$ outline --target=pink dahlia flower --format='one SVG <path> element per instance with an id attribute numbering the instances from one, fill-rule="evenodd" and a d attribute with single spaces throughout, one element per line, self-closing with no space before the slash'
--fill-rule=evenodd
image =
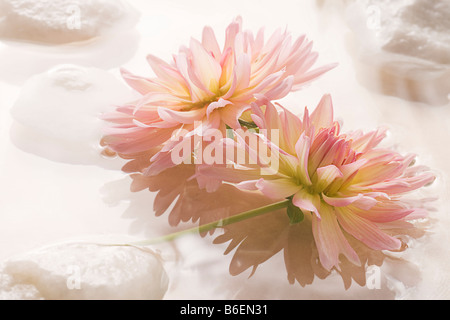
<path id="1" fill-rule="evenodd" d="M 183 128 L 183 134 L 178 138 L 183 139 L 187 132 L 203 137 L 208 129 L 217 129 L 224 133 L 227 126 L 235 129 L 241 126 L 240 121 L 248 120 L 248 114 L 244 114 L 251 104 L 261 98 L 272 100 L 283 98 L 291 91 L 295 91 L 335 66 L 330 64 L 311 70 L 319 55 L 312 51 L 312 43 L 302 36 L 293 41 L 291 35 L 286 32 L 277 31 L 265 42 L 263 29 L 255 36 L 250 32 L 242 30 L 242 20 L 238 18 L 226 28 L 224 47 L 220 47 L 212 29 L 208 27 L 204 28 L 201 42 L 191 38 L 189 47 L 182 47 L 169 64 L 151 54 L 147 59 L 156 76 L 149 78 L 134 75 L 122 69 L 122 74 L 127 83 L 143 96 L 139 100 L 118 108 L 113 112 L 104 115 L 103 118 L 113 124 L 107 130 L 102 143 L 117 153 L 126 155 L 143 152 L 157 146 L 164 145 L 163 149 L 152 158 L 153 164 L 146 173 L 155 174 L 166 168 L 174 165 L 171 160 L 170 152 L 179 141 L 172 138 Z"/>
<path id="2" fill-rule="evenodd" d="M 377 146 L 385 136 L 385 130 L 381 129 L 364 134 L 359 131 L 346 134 L 341 133 L 339 124 L 333 120 L 333 109 L 330 95 L 325 95 L 315 110 L 310 115 L 307 108 L 302 120 L 281 106 L 279 110 L 267 100 L 265 109 L 254 105 L 252 119 L 259 128 L 259 132 L 244 134 L 253 136 L 270 146 L 272 163 L 262 171 L 259 164 L 268 163 L 266 154 L 262 154 L 253 148 L 258 144 L 252 145 L 238 135 L 236 140 L 224 139 L 228 146 L 238 147 L 247 153 L 247 159 L 253 158 L 254 165 L 248 165 L 233 158 L 235 166 L 201 167 L 202 178 L 219 179 L 236 184 L 238 188 L 258 191 L 274 200 L 291 199 L 291 221 L 298 221 L 303 218 L 311 220 L 313 236 L 318 250 L 321 263 L 328 271 L 334 267 L 339 268 L 339 255 L 343 254 L 350 261 L 356 264 L 360 263 L 358 255 L 350 245 L 346 236 L 350 235 L 374 250 L 399 250 L 402 244 L 400 240 L 388 234 L 385 229 L 394 221 L 415 219 L 425 216 L 426 210 L 415 207 L 415 202 L 409 202 L 402 196 L 432 182 L 436 177 L 423 166 L 413 165 L 414 155 L 403 156 L 394 151 Z M 277 132 L 277 144 L 270 140 L 269 133 Z"/>

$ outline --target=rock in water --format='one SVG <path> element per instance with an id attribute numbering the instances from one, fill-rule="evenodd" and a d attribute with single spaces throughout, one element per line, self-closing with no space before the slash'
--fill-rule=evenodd
<path id="1" fill-rule="evenodd" d="M 362 0 L 349 3 L 346 12 L 347 21 L 354 32 L 359 54 L 361 69 L 369 74 L 366 80 L 365 84 L 383 93 L 400 97 L 408 100 L 438 105 L 449 103 L 450 86 L 450 0 L 400 0 L 396 1 L 380 0 Z"/>
<path id="2" fill-rule="evenodd" d="M 138 16 L 137 12 L 122 0 L 0 0 L 0 37 L 6 39 L 57 44 L 85 41 L 106 34 L 112 34 L 117 31 L 135 24 Z"/>
<path id="3" fill-rule="evenodd" d="M 450 1 L 446 0 L 418 0 L 405 2 L 399 7 L 399 3 L 395 4 L 398 8 L 392 10 L 393 5 L 392 2 L 383 1 L 379 2 L 380 10 L 379 20 L 380 19 L 379 37 L 383 49 L 387 51 L 400 54 L 423 59 L 440 64 L 450 64 Z M 378 2 L 372 1 L 372 7 Z M 373 28 L 378 28 L 374 23 Z"/>
<path id="4" fill-rule="evenodd" d="M 123 82 L 107 71 L 95 68 L 86 68 L 73 65 L 60 65 L 46 72 L 32 77 L 25 83 L 18 99 L 12 108 L 11 113 L 15 121 L 11 131 L 11 138 L 17 147 L 27 152 L 55 161 L 72 164 L 103 165 L 115 165 L 101 156 L 102 148 L 99 143 L 102 137 L 102 129 L 105 124 L 99 117 L 102 113 L 115 108 L 115 106 L 128 101 L 134 96 L 130 90 Z"/>
<path id="5" fill-rule="evenodd" d="M 8 274 L 0 273 L 0 300 L 43 300 L 42 296 L 33 284 L 25 284 L 15 283 L 14 278 Z"/>
<path id="6" fill-rule="evenodd" d="M 163 299 L 168 287 L 168 278 L 158 254 L 148 249 L 128 246 L 108 246 L 85 243 L 62 243 L 33 251 L 17 257 L 11 258 L 3 263 L 3 267 L 0 271 L 0 299 L 9 300 L 15 299 L 20 300 L 32 299 L 57 300 L 155 300 Z"/>

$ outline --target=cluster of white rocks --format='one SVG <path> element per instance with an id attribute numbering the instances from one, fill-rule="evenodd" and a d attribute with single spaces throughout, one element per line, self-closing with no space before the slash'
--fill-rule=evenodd
<path id="1" fill-rule="evenodd" d="M 40 0 L 0 0 L 0 38 L 52 44 L 59 44 L 83 41 L 89 40 L 107 34 L 111 34 L 136 23 L 137 12 L 125 2 L 121 0 Z"/>
<path id="2" fill-rule="evenodd" d="M 0 300 L 35 300 L 39 299 L 52 300 L 158 300 L 163 298 L 168 288 L 168 278 L 160 258 L 153 250 L 128 246 L 115 246 L 84 242 L 67 242 L 44 247 L 21 255 L 9 258 L 0 265 Z"/>
<path id="3" fill-rule="evenodd" d="M 102 159 L 100 145 L 102 122 L 98 117 L 101 113 L 132 98 L 132 91 L 117 77 L 105 70 L 68 64 L 60 64 L 45 72 L 33 75 L 24 83 L 19 97 L 11 109 L 13 120 L 10 135 L 14 144 L 23 150 L 51 160 L 70 164 L 97 165 L 112 162 Z M 169 280 L 162 261 L 158 254 L 149 249 L 130 246 L 118 246 L 84 241 L 57 243 L 12 257 L 0 262 L 0 300 L 46 299 L 50 300 L 83 299 L 162 299 L 167 291 Z M 138 13 L 123 0 L 0 0 L 0 40 L 25 42 L 45 46 L 87 42 L 99 37 L 111 35 L 136 24 Z"/>

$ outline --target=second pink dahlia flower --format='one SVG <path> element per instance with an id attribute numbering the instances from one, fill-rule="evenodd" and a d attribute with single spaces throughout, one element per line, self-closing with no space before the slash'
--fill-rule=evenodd
<path id="1" fill-rule="evenodd" d="M 258 106 L 254 106 L 252 117 L 259 130 L 254 132 L 241 131 L 241 135 L 250 136 L 264 144 L 269 145 L 271 162 L 267 161 L 267 155 L 256 148 L 262 144 L 250 144 L 237 133 L 235 140 L 228 138 L 223 140 L 227 148 L 236 148 L 245 151 L 247 157 L 236 160 L 237 151 L 231 152 L 233 165 L 213 166 L 202 166 L 199 172 L 204 179 L 220 180 L 235 184 L 240 189 L 257 191 L 274 200 L 291 199 L 287 211 L 293 224 L 307 218 L 311 222 L 313 234 L 322 266 L 328 270 L 334 267 L 339 268 L 339 258 L 342 253 L 351 263 L 359 264 L 359 258 L 346 237 L 352 237 L 360 241 L 373 250 L 397 250 L 401 248 L 402 242 L 387 231 L 392 223 L 424 217 L 425 210 L 416 206 L 416 203 L 405 199 L 405 195 L 435 180 L 435 175 L 423 166 L 413 165 L 414 155 L 403 156 L 391 149 L 378 147 L 385 136 L 385 130 L 381 129 L 364 134 L 358 131 L 345 134 L 341 133 L 339 123 L 334 121 L 331 97 L 326 94 L 315 109 L 310 115 L 307 108 L 302 119 L 283 108 L 279 109 L 269 102 L 265 102 L 264 110 Z M 276 141 L 269 136 L 270 132 L 278 133 Z M 249 159 L 254 160 L 251 165 Z"/>
<path id="2" fill-rule="evenodd" d="M 185 133 L 176 140 L 172 138 L 180 129 L 193 135 L 204 136 L 209 129 L 217 129 L 225 133 L 226 126 L 236 129 L 250 117 L 244 115 L 252 103 L 262 98 L 270 100 L 280 99 L 331 69 L 335 65 L 328 65 L 312 69 L 319 55 L 312 51 L 312 43 L 302 36 L 294 40 L 287 32 L 276 31 L 266 42 L 262 28 L 255 36 L 250 32 L 242 31 L 242 18 L 237 18 L 226 29 L 224 46 L 220 47 L 211 27 L 205 27 L 201 41 L 192 38 L 188 47 L 182 47 L 169 64 L 153 55 L 148 56 L 148 61 L 155 74 L 153 79 L 134 75 L 122 69 L 123 77 L 129 85 L 141 94 L 142 98 L 127 105 L 119 107 L 113 112 L 103 115 L 103 119 L 111 123 L 104 136 L 103 144 L 116 153 L 128 155 L 143 152 L 158 146 L 164 146 L 152 159 L 146 174 L 155 174 L 173 165 L 170 156 L 171 149 L 184 138 Z"/>

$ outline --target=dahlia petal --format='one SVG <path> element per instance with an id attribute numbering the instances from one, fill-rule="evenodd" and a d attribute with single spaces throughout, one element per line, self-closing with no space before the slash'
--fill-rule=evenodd
<path id="1" fill-rule="evenodd" d="M 266 43 L 263 49 L 262 48 L 263 52 L 273 52 L 275 48 L 276 48 L 280 47 L 280 43 L 282 42 L 284 38 L 282 34 L 281 33 L 281 29 L 279 28 L 277 28 L 270 37 Z"/>
<path id="2" fill-rule="evenodd" d="M 150 126 L 139 121 L 135 119 L 131 120 L 133 121 L 133 125 L 134 123 L 137 127 L 146 128 L 150 128 Z"/>
<path id="3" fill-rule="evenodd" d="M 236 155 L 238 164 L 255 164 L 262 165 L 261 154 L 258 150 L 258 144 L 260 144 L 261 138 L 260 136 L 247 130 L 238 129 L 235 133 L 236 142 L 237 150 L 238 151 Z M 248 143 L 247 144 L 246 137 L 249 137 Z"/>
<path id="4" fill-rule="evenodd" d="M 358 185 L 364 185 L 364 186 L 373 184 L 396 178 L 401 174 L 403 166 L 401 162 L 393 162 L 385 164 L 379 163 L 373 165 L 364 167 L 360 169 L 358 173 L 353 180 L 353 184 Z"/>
<path id="5" fill-rule="evenodd" d="M 173 131 L 173 129 L 160 129 L 156 130 L 152 129 L 145 129 L 137 127 L 131 132 L 118 134 L 108 135 L 104 137 L 105 142 L 109 145 L 109 147 L 118 153 L 127 154 L 132 154 L 140 152 L 146 151 L 159 145 L 170 139 Z"/>
<path id="6" fill-rule="evenodd" d="M 172 151 L 177 145 L 180 146 L 182 142 L 184 144 L 185 142 L 188 146 L 190 143 L 189 139 L 184 135 L 187 132 L 182 128 L 179 130 L 174 130 L 170 139 L 164 144 L 160 150 L 161 153 L 164 153 Z M 180 131 L 182 131 L 181 135 Z"/>
<path id="7" fill-rule="evenodd" d="M 327 137 L 325 139 L 316 150 L 310 150 L 309 167 L 311 173 L 313 173 L 319 166 L 323 166 L 322 163 L 323 159 L 332 151 L 332 147 L 336 144 L 337 140 L 337 138 L 333 133 L 329 132 L 327 132 L 325 137 Z M 313 128 L 315 127 L 310 127 Z"/>
<path id="8" fill-rule="evenodd" d="M 335 211 L 339 222 L 343 229 L 374 250 L 398 250 L 401 246 L 401 242 L 400 240 L 390 236 L 383 232 L 373 223 L 353 213 L 349 210 L 339 209 Z"/>
<path id="9" fill-rule="evenodd" d="M 277 59 L 277 55 L 279 51 L 279 48 L 276 48 L 272 51 L 264 54 L 262 59 L 252 66 L 252 75 L 250 85 L 252 88 L 268 79 L 264 87 L 260 87 L 258 91 L 261 91 L 261 88 L 268 87 L 282 80 L 286 74 L 286 68 L 276 69 Z M 281 72 L 280 77 L 270 77 L 273 75 L 277 73 L 277 72 Z M 270 80 L 272 82 L 267 82 Z"/>
<path id="10" fill-rule="evenodd" d="M 183 80 L 182 76 L 176 68 L 170 65 L 161 59 L 156 57 L 152 55 L 148 55 L 147 60 L 150 66 L 159 80 L 163 82 L 165 86 L 172 88 L 171 92 L 172 91 L 178 92 L 184 94 L 188 93 L 188 89 Z"/>
<path id="11" fill-rule="evenodd" d="M 155 110 L 155 107 L 169 107 L 175 109 L 181 109 L 185 105 L 190 103 L 190 101 L 184 99 L 168 93 L 154 92 L 150 92 L 137 101 L 132 114 L 136 116 L 139 111 L 145 112 L 151 112 Z"/>
<path id="12" fill-rule="evenodd" d="M 426 209 L 420 208 L 414 208 L 409 214 L 405 215 L 405 218 L 409 219 L 407 220 L 423 219 L 427 217 L 428 216 L 428 212 Z M 397 220 L 399 220 L 398 218 Z"/>
<path id="13" fill-rule="evenodd" d="M 222 122 L 219 113 L 211 113 L 208 118 L 203 118 L 203 120 L 202 127 L 206 129 L 204 130 L 218 130 L 222 132 L 224 132 L 225 126 Z"/>
<path id="14" fill-rule="evenodd" d="M 283 36 L 283 38 L 280 46 L 280 50 L 278 54 L 278 63 L 277 68 L 281 68 L 285 67 L 285 63 L 289 58 L 292 54 L 291 47 L 291 42 L 292 38 L 291 35 L 289 35 L 285 33 Z"/>
<path id="15" fill-rule="evenodd" d="M 410 185 L 410 191 L 412 191 L 432 183 L 436 180 L 436 176 L 434 173 L 430 172 L 426 172 L 418 176 L 413 177 L 405 178 Z"/>
<path id="16" fill-rule="evenodd" d="M 235 64 L 236 84 L 236 91 L 244 90 L 248 88 L 249 86 L 251 74 L 251 63 L 250 58 L 248 54 L 242 54 L 237 57 L 236 66 Z"/>
<path id="17" fill-rule="evenodd" d="M 147 78 L 137 76 L 128 71 L 123 68 L 120 69 L 120 70 L 122 77 L 127 83 L 131 87 L 135 90 L 144 95 L 150 92 L 155 91 L 166 90 L 164 87 L 152 82 L 150 79 L 145 79 Z"/>
<path id="18" fill-rule="evenodd" d="M 328 64 L 330 65 L 323 66 L 303 74 L 301 76 L 295 77 L 295 80 L 293 90 L 297 90 L 304 86 L 307 83 L 314 79 L 316 79 L 320 77 L 320 76 L 336 67 L 339 64 Z M 301 72 L 296 73 L 301 75 Z"/>
<path id="19" fill-rule="evenodd" d="M 159 58 L 151 54 L 147 56 L 147 60 L 150 65 L 150 66 L 156 75 L 156 76 L 160 77 L 164 79 L 168 76 L 167 72 L 165 70 L 169 70 L 173 68 L 172 66 L 171 66 L 166 62 Z M 166 67 L 164 71 L 163 67 Z"/>
<path id="20" fill-rule="evenodd" d="M 227 48 L 234 48 L 235 38 L 241 29 L 242 24 L 242 20 L 241 16 L 234 19 L 234 21 L 227 27 L 226 31 L 225 40 L 224 50 Z"/>
<path id="21" fill-rule="evenodd" d="M 297 81 L 296 83 L 306 75 L 308 71 L 316 62 L 320 55 L 316 52 L 311 51 L 313 45 L 313 41 L 309 41 L 307 45 L 305 46 L 305 50 L 303 54 L 302 63 L 298 68 L 296 71 Z"/>
<path id="22" fill-rule="evenodd" d="M 240 32 L 236 35 L 234 43 L 234 52 L 237 57 L 246 53 L 247 48 L 246 43 L 247 43 L 246 39 L 247 39 L 246 33 L 242 32 Z"/>
<path id="23" fill-rule="evenodd" d="M 214 93 L 219 89 L 214 87 L 215 91 L 211 90 L 210 86 L 204 82 L 211 83 L 212 79 L 201 80 L 200 76 L 198 74 L 198 67 L 194 65 L 193 64 L 192 60 L 188 60 L 187 69 L 187 73 L 190 80 L 200 91 L 198 91 L 199 96 L 203 101 L 209 99 L 207 98 L 213 97 L 217 94 Z"/>
<path id="24" fill-rule="evenodd" d="M 254 56 L 254 57 L 258 55 L 262 49 L 264 45 L 264 27 L 263 27 L 259 29 L 255 38 L 252 44 L 252 52 Z"/>
<path id="25" fill-rule="evenodd" d="M 104 113 L 99 116 L 99 118 L 105 121 L 113 123 L 119 125 L 130 125 L 133 118 L 133 116 L 119 112 L 118 108 L 117 107 L 115 112 Z"/>
<path id="26" fill-rule="evenodd" d="M 373 162 L 373 164 L 382 163 L 387 163 L 398 160 L 399 156 L 399 155 L 391 150 L 376 148 L 378 149 L 372 149 L 368 150 L 363 153 L 362 158 L 366 159 L 368 162 L 367 166 L 371 165 Z M 353 140 L 352 147 L 355 148 L 354 143 L 355 140 Z"/>
<path id="27" fill-rule="evenodd" d="M 297 192 L 294 196 L 292 201 L 294 205 L 298 207 L 304 211 L 311 212 L 319 219 L 321 218 L 321 214 L 319 212 L 321 206 L 320 205 L 320 197 L 317 195 L 312 195 L 302 189 Z"/>
<path id="28" fill-rule="evenodd" d="M 256 186 L 259 180 L 247 180 L 249 181 L 244 181 L 237 184 L 236 185 L 237 188 L 241 190 L 252 191 L 257 191 L 258 189 L 258 187 Z"/>
<path id="29" fill-rule="evenodd" d="M 151 128 L 161 128 L 159 129 L 168 128 L 172 128 L 180 125 L 180 123 L 175 121 L 173 122 L 163 120 L 161 121 L 162 120 L 155 122 L 148 123 L 150 124 L 145 124 L 146 127 Z"/>
<path id="30" fill-rule="evenodd" d="M 386 136 L 387 129 L 385 128 L 379 128 L 378 130 L 370 132 L 364 135 L 363 135 L 357 139 L 353 140 L 352 147 L 353 148 L 361 152 L 365 152 L 373 148 L 379 144 Z"/>
<path id="31" fill-rule="evenodd" d="M 305 63 L 311 53 L 313 45 L 311 41 L 304 41 L 298 49 L 296 53 L 292 55 L 289 62 L 291 62 L 287 66 L 287 70 L 296 77 L 296 81 L 294 83 L 298 88 L 297 77 L 302 76 L 307 69 L 308 66 L 305 67 Z M 304 39 L 305 40 L 305 36 Z"/>
<path id="32" fill-rule="evenodd" d="M 404 180 L 390 180 L 392 181 L 387 181 L 371 185 L 370 188 L 374 191 L 385 192 L 389 194 L 397 194 L 407 192 L 411 190 L 412 190 L 411 185 L 411 184 Z"/>
<path id="33" fill-rule="evenodd" d="M 330 186 L 328 190 L 329 195 L 330 194 L 334 194 L 338 192 L 341 188 L 350 184 L 353 178 L 358 172 L 362 166 L 363 167 L 367 162 L 368 161 L 364 159 L 360 159 L 352 163 L 340 166 L 339 168 L 343 175 L 343 177 L 341 178 L 336 179 Z M 381 191 L 382 193 L 382 190 L 373 190 L 376 191 Z"/>
<path id="34" fill-rule="evenodd" d="M 311 141 L 309 137 L 304 134 L 302 134 L 300 138 L 297 142 L 295 146 L 296 153 L 299 160 L 299 166 L 298 168 L 300 177 L 306 185 L 311 185 L 311 180 L 308 171 L 308 160 L 310 147 L 310 143 Z"/>
<path id="35" fill-rule="evenodd" d="M 219 108 L 222 108 L 230 104 L 234 104 L 233 103 L 229 101 L 222 98 L 221 97 L 218 101 L 210 103 L 207 108 L 206 113 L 207 117 L 215 110 Z"/>
<path id="36" fill-rule="evenodd" d="M 205 110 L 201 109 L 194 110 L 188 111 L 177 111 L 162 107 L 158 107 L 158 113 L 161 118 L 162 119 L 169 122 L 176 122 L 186 124 L 190 124 L 195 122 L 196 121 L 200 121 L 204 116 Z"/>
<path id="37" fill-rule="evenodd" d="M 208 176 L 198 175 L 196 175 L 191 178 L 193 179 L 195 178 L 199 187 L 199 189 L 205 189 L 207 193 L 212 193 L 217 191 L 220 187 L 222 185 L 222 181 L 217 179 L 214 179 Z"/>
<path id="38" fill-rule="evenodd" d="M 334 207 L 344 207 L 349 205 L 362 198 L 362 194 L 356 195 L 358 196 L 344 197 L 329 197 L 323 194 L 322 196 L 325 202 L 330 205 Z"/>
<path id="39" fill-rule="evenodd" d="M 283 199 L 291 196 L 297 193 L 302 187 L 295 183 L 289 179 L 281 179 L 268 180 L 262 179 L 259 180 L 256 185 L 259 190 L 265 195 L 270 198 L 275 199 Z"/>
<path id="40" fill-rule="evenodd" d="M 220 61 L 221 55 L 221 51 L 218 43 L 213 30 L 211 27 L 207 26 L 203 29 L 202 38 L 202 44 L 207 51 L 211 52 L 214 57 L 215 57 L 217 61 Z"/>
<path id="41" fill-rule="evenodd" d="M 261 129 L 265 129 L 268 131 L 273 130 L 277 130 L 281 129 L 281 124 L 279 114 L 275 106 L 264 96 L 259 96 L 258 94 L 257 98 L 258 100 L 254 103 L 259 104 L 264 104 L 265 108 L 263 117 L 264 121 L 264 126 L 259 128 Z M 253 113 L 254 111 L 257 115 L 258 114 L 260 113 L 256 113 L 255 108 L 253 108 Z"/>
<path id="42" fill-rule="evenodd" d="M 172 157 L 170 152 L 159 152 L 151 159 L 151 163 L 149 167 L 142 172 L 146 176 L 155 176 L 159 174 L 165 170 L 176 166 L 177 164 L 173 162 Z"/>
<path id="43" fill-rule="evenodd" d="M 250 108 L 250 106 L 242 105 L 244 106 L 234 106 L 234 105 L 219 110 L 220 112 L 221 118 L 223 122 L 233 129 L 237 129 L 241 128 L 241 124 L 239 123 L 239 119 L 246 110 Z"/>
<path id="44" fill-rule="evenodd" d="M 357 196 L 343 197 L 329 197 L 323 194 L 322 195 L 322 196 L 325 202 L 332 206 L 337 207 L 343 207 L 347 206 L 351 204 L 355 205 L 366 210 L 368 210 L 377 204 L 377 200 L 371 197 L 364 196 L 363 194 L 358 194 Z"/>
<path id="45" fill-rule="evenodd" d="M 344 254 L 349 260 L 351 262 L 357 265 L 360 265 L 360 261 L 358 256 L 354 250 L 352 249 L 344 235 L 336 219 L 336 216 L 333 209 L 325 205 L 321 209 L 321 220 L 314 216 L 312 218 L 312 229 L 316 245 L 318 250 L 320 262 L 326 270 L 330 270 L 335 266 L 339 271 L 339 255 Z"/>
<path id="46" fill-rule="evenodd" d="M 329 166 L 322 167 L 317 169 L 317 176 L 318 180 L 317 183 L 316 188 L 318 192 L 322 192 L 324 190 L 337 178 L 342 178 L 343 176 L 342 172 L 335 166 L 333 165 L 327 165 Z"/>
<path id="47" fill-rule="evenodd" d="M 264 92 L 264 89 L 269 88 L 281 80 L 285 73 L 285 72 L 286 71 L 282 70 L 275 73 L 273 73 L 268 76 L 258 83 L 258 84 L 253 90 L 253 92 Z"/>
<path id="48" fill-rule="evenodd" d="M 219 113 L 214 113 L 213 111 L 208 118 L 204 117 L 200 120 L 194 122 L 194 128 L 185 135 L 187 137 L 192 137 L 197 136 L 202 137 L 209 136 L 215 133 L 217 129 L 218 130 L 222 132 L 224 131 L 220 130 L 221 125 L 221 121 Z"/>
<path id="49" fill-rule="evenodd" d="M 220 60 L 219 63 L 222 69 L 222 72 L 220 80 L 221 87 L 222 91 L 224 87 L 230 87 L 231 83 L 231 77 L 235 70 L 234 71 L 235 57 L 234 52 L 231 47 L 226 47 L 223 52 Z"/>
<path id="50" fill-rule="evenodd" d="M 296 153 L 295 148 L 295 143 L 299 140 L 302 130 L 302 124 L 300 119 L 291 112 L 279 104 L 277 103 L 276 105 L 281 108 L 282 111 L 280 119 L 281 119 L 282 134 L 280 138 L 280 146 L 289 153 L 294 154 Z"/>
<path id="51" fill-rule="evenodd" d="M 288 76 L 279 83 L 277 84 L 272 88 L 264 94 L 269 100 L 275 100 L 280 99 L 284 97 L 291 91 L 294 77 L 292 76 Z"/>
<path id="52" fill-rule="evenodd" d="M 116 109 L 117 113 L 110 113 L 110 115 L 120 115 L 123 119 L 127 119 L 129 123 L 133 119 L 138 119 L 142 122 L 148 124 L 161 121 L 157 111 L 157 107 L 153 106 L 144 106 L 137 110 L 135 106 L 123 106 Z M 102 117 L 104 120 L 108 118 Z"/>
<path id="53" fill-rule="evenodd" d="M 397 179 L 383 182 L 371 185 L 370 187 L 373 191 L 384 192 L 391 194 L 399 194 L 409 192 L 415 190 L 433 182 L 437 178 L 433 173 L 427 172 L 419 176 L 406 178 Z"/>
<path id="54" fill-rule="evenodd" d="M 275 31 L 261 50 L 257 59 L 257 60 L 252 67 L 252 83 L 259 83 L 270 74 L 280 70 L 276 68 L 278 60 L 278 55 L 280 51 L 280 46 L 282 39 L 282 37 L 279 29 Z"/>
<path id="55" fill-rule="evenodd" d="M 235 169 L 231 167 L 223 166 L 199 166 L 199 172 L 203 175 L 210 176 L 214 178 L 220 179 L 222 181 L 233 183 L 237 183 L 253 181 L 258 181 L 261 177 L 260 173 L 258 169 Z M 248 186 L 247 184 L 242 186 Z"/>
<path id="56" fill-rule="evenodd" d="M 341 157 L 346 152 L 347 148 L 346 141 L 343 139 L 337 139 L 326 154 L 323 157 L 319 164 L 319 167 L 323 167 L 332 164 L 338 165 L 342 164 Z"/>
<path id="57" fill-rule="evenodd" d="M 304 76 L 310 68 L 314 65 L 317 60 L 319 56 L 317 52 L 309 52 L 305 57 L 301 66 L 297 71 L 296 73 L 301 75 Z M 312 46 L 313 43 L 311 41 L 310 45 Z"/>
<path id="58" fill-rule="evenodd" d="M 360 208 L 364 210 L 369 210 L 378 203 L 378 202 L 379 201 L 374 198 L 369 196 L 363 195 L 363 196 L 352 203 L 353 206 Z"/>
<path id="59" fill-rule="evenodd" d="M 199 88 L 191 79 L 193 72 L 189 70 L 192 68 L 192 67 L 188 60 L 186 54 L 182 52 L 177 55 L 175 59 L 175 62 L 180 73 L 184 81 L 187 85 L 189 92 L 191 98 L 193 102 L 197 102 L 201 101 L 205 96 L 205 91 Z M 198 80 L 197 83 L 202 87 L 204 87 Z"/>
<path id="60" fill-rule="evenodd" d="M 315 110 L 311 113 L 310 120 L 314 126 L 317 133 L 320 128 L 327 128 L 332 126 L 333 122 L 333 106 L 331 96 L 327 94 L 323 96 Z"/>
<path id="61" fill-rule="evenodd" d="M 326 142 L 329 137 L 329 130 L 322 128 L 312 137 L 312 141 L 310 151 L 311 154 L 317 154 L 318 151 L 325 142 Z M 305 120 L 309 121 L 309 118 Z M 309 126 L 309 122 L 307 125 Z M 341 163 L 337 163 L 338 165 Z"/>
<path id="62" fill-rule="evenodd" d="M 229 87 L 227 91 L 222 97 L 224 99 L 228 99 L 231 97 L 232 97 L 236 90 L 237 82 L 237 78 L 236 73 L 237 72 L 233 71 L 229 81 L 225 86 L 221 87 L 221 91 L 222 90 L 229 85 Z"/>
<path id="63" fill-rule="evenodd" d="M 308 55 L 312 48 L 312 42 L 305 45 L 306 35 L 302 35 L 296 39 L 292 46 L 290 46 L 290 52 L 286 60 L 286 68 L 289 73 L 294 74 L 297 69 L 302 65 L 306 56 Z M 309 50 L 308 48 L 309 45 Z"/>
<path id="64" fill-rule="evenodd" d="M 353 213 L 358 215 L 365 219 L 370 221 L 374 223 L 385 223 L 394 221 L 402 219 L 406 217 L 415 212 L 415 209 L 411 209 L 405 208 L 394 203 L 390 201 L 386 202 L 380 202 L 369 210 L 364 210 L 357 208 L 352 208 Z"/>
<path id="65" fill-rule="evenodd" d="M 348 179 L 356 173 L 364 166 L 367 164 L 367 160 L 363 159 L 361 159 L 349 164 L 343 165 L 340 168 L 340 169 L 344 176 L 344 179 Z"/>
<path id="66" fill-rule="evenodd" d="M 390 196 L 386 193 L 382 192 L 364 192 L 364 195 L 368 197 L 371 197 L 375 199 L 386 200 L 392 200 Z"/>
<path id="67" fill-rule="evenodd" d="M 256 126 L 260 128 L 264 128 L 265 124 L 263 118 L 260 117 L 252 113 L 251 116 L 252 121 L 254 122 Z"/>
<path id="68" fill-rule="evenodd" d="M 296 176 L 297 169 L 299 165 L 299 161 L 296 157 L 289 154 L 284 153 L 284 150 L 280 149 L 281 150 L 276 150 L 275 155 L 275 161 L 278 161 L 278 168 L 277 173 L 288 176 Z"/>

